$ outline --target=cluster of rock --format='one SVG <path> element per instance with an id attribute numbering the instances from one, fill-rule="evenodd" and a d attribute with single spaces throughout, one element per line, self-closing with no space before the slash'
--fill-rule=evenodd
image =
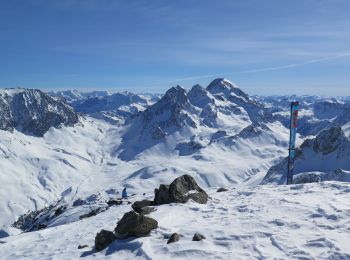
<path id="1" fill-rule="evenodd" d="M 184 175 L 178 178 L 177 178 L 169 185 L 161 184 L 159 188 L 155 190 L 155 196 L 153 201 L 149 200 L 136 201 L 132 205 L 133 211 L 126 212 L 118 222 L 114 230 L 114 232 L 106 230 L 102 230 L 95 236 L 95 247 L 96 251 L 100 251 L 104 249 L 116 239 L 123 239 L 131 237 L 141 237 L 149 235 L 151 231 L 158 228 L 158 222 L 154 219 L 145 215 L 147 215 L 156 210 L 155 206 L 164 204 L 175 203 L 185 203 L 190 200 L 203 204 L 207 202 L 209 197 L 205 191 L 200 187 L 190 175 Z M 176 232 L 169 239 L 167 244 L 179 241 L 180 237 Z M 193 237 L 193 241 L 199 241 L 206 238 L 197 232 Z"/>

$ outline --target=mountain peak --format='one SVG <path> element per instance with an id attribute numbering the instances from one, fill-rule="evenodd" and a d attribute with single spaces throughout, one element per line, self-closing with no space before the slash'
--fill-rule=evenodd
<path id="1" fill-rule="evenodd" d="M 215 79 L 208 85 L 207 90 L 211 92 L 212 93 L 218 93 L 224 91 L 231 91 L 234 89 L 238 89 L 238 88 L 235 84 L 228 80 L 224 78 L 218 78 L 216 79 Z"/>
<path id="2" fill-rule="evenodd" d="M 182 87 L 178 85 L 175 87 L 173 87 L 168 90 L 160 101 L 164 102 L 168 104 L 183 104 L 187 102 L 188 101 L 187 94 L 186 90 Z"/>

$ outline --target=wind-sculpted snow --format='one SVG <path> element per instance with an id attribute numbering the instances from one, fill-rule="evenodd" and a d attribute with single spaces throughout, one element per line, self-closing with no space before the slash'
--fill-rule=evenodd
<path id="1" fill-rule="evenodd" d="M 343 131 L 340 127 L 331 127 L 330 129 L 324 130 L 315 138 L 306 140 L 304 142 L 296 152 L 294 173 L 297 175 L 302 173 L 315 172 L 321 172 L 329 175 L 323 179 L 329 180 L 331 176 L 335 176 L 334 179 L 337 180 L 342 179 L 333 174 L 337 171 L 341 170 L 350 171 L 350 139 L 346 137 Z M 287 168 L 288 162 L 288 158 L 285 158 L 279 163 L 272 167 L 268 172 L 263 181 L 264 184 L 271 183 L 286 184 L 286 178 Z"/>
<path id="2" fill-rule="evenodd" d="M 215 188 L 207 190 L 208 194 L 211 198 L 207 204 L 199 204 L 192 202 L 184 204 L 173 204 L 157 206 L 157 210 L 148 215 L 158 221 L 158 229 L 153 231 L 146 237 L 116 240 L 101 252 L 96 252 L 93 246 L 96 233 L 102 229 L 112 230 L 125 213 L 131 210 L 130 205 L 126 204 L 111 208 L 95 216 L 71 223 L 29 233 L 25 233 L 0 239 L 0 254 L 3 259 L 17 259 L 23 256 L 30 259 L 50 259 L 54 258 L 67 259 L 183 259 L 350 259 L 350 250 L 348 243 L 350 236 L 349 227 L 350 223 L 350 203 L 349 199 L 350 189 L 350 184 L 346 183 L 327 182 L 319 184 L 302 184 L 287 186 L 259 186 L 255 188 L 231 188 L 226 192 L 217 193 Z M 175 232 L 181 235 L 177 243 L 167 244 L 167 239 Z M 207 238 L 201 241 L 191 241 L 195 233 L 202 233 Z M 78 212 L 71 212 L 74 222 Z M 87 245 L 86 249 L 78 249 L 78 245 Z M 64 219 L 68 221 L 70 215 L 66 215 Z"/>
<path id="3" fill-rule="evenodd" d="M 0 90 L 0 129 L 8 131 L 13 131 L 15 128 L 25 133 L 32 134 L 36 136 L 42 136 L 52 127 L 59 127 L 60 125 L 73 126 L 78 123 L 79 118 L 76 112 L 64 101 L 60 99 L 55 99 L 51 97 L 39 90 L 31 89 L 9 89 L 7 90 Z"/>

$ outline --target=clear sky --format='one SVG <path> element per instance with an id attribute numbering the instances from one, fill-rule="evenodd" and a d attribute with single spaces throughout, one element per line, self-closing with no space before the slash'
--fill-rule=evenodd
<path id="1" fill-rule="evenodd" d="M 178 84 L 188 88 L 197 82 L 205 86 L 217 76 L 225 77 L 236 83 L 245 91 L 251 94 L 303 94 L 350 95 L 350 0 L 186 0 L 123 0 L 0 0 L 0 87 L 13 87 L 17 86 L 47 89 L 88 89 L 127 90 L 135 92 L 163 92 L 171 86 Z"/>

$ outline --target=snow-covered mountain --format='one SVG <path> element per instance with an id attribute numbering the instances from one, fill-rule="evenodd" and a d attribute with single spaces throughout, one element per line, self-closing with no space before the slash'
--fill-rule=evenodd
<path id="1" fill-rule="evenodd" d="M 227 79 L 214 79 L 207 87 L 196 85 L 188 90 L 180 86 L 172 87 L 162 96 L 124 92 L 111 94 L 98 91 L 84 94 L 78 91 L 53 92 L 48 95 L 38 90 L 24 89 L 0 90 L 0 181 L 2 185 L 0 191 L 0 243 L 0 255 L 12 257 L 9 249 L 23 239 L 30 238 L 31 234 L 21 234 L 2 241 L 1 237 L 21 232 L 9 226 L 22 215 L 21 220 L 47 210 L 42 216 L 44 225 L 35 226 L 32 230 L 44 228 L 36 234 L 55 242 L 58 238 L 50 229 L 64 232 L 70 227 L 73 235 L 82 223 L 89 227 L 88 236 L 93 237 L 98 229 L 105 227 L 104 223 L 115 223 L 114 214 L 119 218 L 128 205 L 120 205 L 116 210 L 104 208 L 106 200 L 118 197 L 122 188 L 127 187 L 130 194 L 136 194 L 132 199 L 147 199 L 161 183 L 169 183 L 175 178 L 185 174 L 191 175 L 214 199 L 206 206 L 189 205 L 181 207 L 181 214 L 193 216 L 197 213 L 204 219 L 217 216 L 220 206 L 215 206 L 216 201 L 220 201 L 228 211 L 222 215 L 223 221 L 237 211 L 236 218 L 246 226 L 244 215 L 241 220 L 237 215 L 250 212 L 248 207 L 240 205 L 239 200 L 248 203 L 250 196 L 254 194 L 256 210 L 264 211 L 258 196 L 267 196 L 268 200 L 262 203 L 276 202 L 274 193 L 285 196 L 304 186 L 279 187 L 263 186 L 258 184 L 284 184 L 287 164 L 289 133 L 289 101 L 296 99 L 300 100 L 300 113 L 297 157 L 295 163 L 295 183 L 302 183 L 324 181 L 350 181 L 350 133 L 349 100 L 345 98 L 328 98 L 308 96 L 261 97 L 249 95 Z M 166 220 L 166 211 L 178 209 L 178 205 L 168 205 L 151 214 L 160 218 L 161 232 L 176 232 L 179 226 Z M 277 212 L 281 217 L 277 220 L 270 216 L 259 218 L 269 224 L 268 228 L 284 226 L 280 220 L 285 218 L 282 210 Z M 141 244 L 138 248 L 158 257 L 164 248 L 152 240 L 148 245 L 156 249 L 147 251 Z M 218 241 L 216 235 L 207 239 L 214 250 L 209 250 L 214 258 L 217 254 Z M 213 187 L 227 187 L 231 190 L 228 197 L 215 194 Z M 280 257 L 302 256 L 306 255 L 279 249 Z M 297 222 L 309 231 L 314 227 L 310 223 Z M 55 247 L 50 247 L 46 255 L 55 257 Z M 117 243 L 116 247 L 126 248 L 131 244 L 127 241 L 122 245 Z M 230 208 L 226 204 L 233 199 L 239 201 Z M 167 252 L 164 256 L 183 255 L 174 250 L 175 254 Z M 219 226 L 211 232 L 220 232 L 224 228 Z M 306 250 L 310 255 L 319 256 L 317 252 Z M 312 186 L 319 195 L 322 188 Z M 324 184 L 325 189 L 333 190 L 331 185 Z M 34 250 L 30 257 L 43 252 Z M 256 232 L 249 235 L 255 238 L 260 232 Z M 21 221 L 17 221 L 15 227 L 21 227 Z M 306 199 L 306 191 L 299 199 Z M 133 257 L 128 250 L 125 255 Z M 151 240 L 140 239 L 140 243 Z M 79 232 L 85 238 L 87 233 Z M 23 216 L 28 210 L 33 212 Z M 266 237 L 271 243 L 271 235 Z M 192 243 L 184 246 L 192 248 Z M 26 248 L 19 247 L 22 253 Z M 342 248 L 344 257 L 347 251 Z M 181 220 L 179 225 L 188 221 Z M 190 231 L 182 230 L 185 235 Z M 90 237 L 84 240 L 88 244 Z M 246 239 L 249 234 L 242 234 Z M 245 247 L 243 241 L 239 246 Z"/>
<path id="2" fill-rule="evenodd" d="M 76 112 L 62 99 L 54 99 L 40 90 L 32 89 L 23 89 L 20 88 L 16 89 L 10 89 L 0 90 L 0 129 L 8 131 L 13 131 L 15 128 L 20 131 L 37 136 L 42 136 L 52 127 L 58 127 L 61 125 L 72 126 L 78 123 L 79 118 Z"/>
<path id="3" fill-rule="evenodd" d="M 341 173 L 341 170 L 350 170 L 350 141 L 349 136 L 346 136 L 341 127 L 331 127 L 331 128 L 324 130 L 315 138 L 305 140 L 296 153 L 294 174 L 300 179 L 300 175 L 304 176 L 308 173 L 313 175 L 317 172 L 325 173 Z M 286 184 L 286 175 L 288 162 L 288 158 L 286 158 L 270 169 L 263 181 L 264 184 L 269 183 Z M 341 178 L 336 177 L 336 181 Z"/>
<path id="4" fill-rule="evenodd" d="M 114 124 L 123 124 L 125 120 L 137 114 L 137 113 L 146 109 L 146 107 L 156 102 L 160 98 L 155 94 L 135 94 L 125 91 L 126 92 L 113 93 L 111 94 L 106 91 L 81 92 L 76 90 L 70 91 L 71 90 L 64 91 L 48 92 L 48 94 L 54 97 L 60 97 L 66 99 L 69 104 L 78 112 L 90 115 L 95 118 L 104 120 Z"/>
<path id="5" fill-rule="evenodd" d="M 85 99 L 103 97 L 111 94 L 108 93 L 110 92 L 104 91 L 96 91 L 84 92 L 76 90 L 63 90 L 61 91 L 50 91 L 46 93 L 50 95 L 50 96 L 57 97 L 62 97 L 66 99 L 68 103 L 70 103 L 81 100 Z"/>

